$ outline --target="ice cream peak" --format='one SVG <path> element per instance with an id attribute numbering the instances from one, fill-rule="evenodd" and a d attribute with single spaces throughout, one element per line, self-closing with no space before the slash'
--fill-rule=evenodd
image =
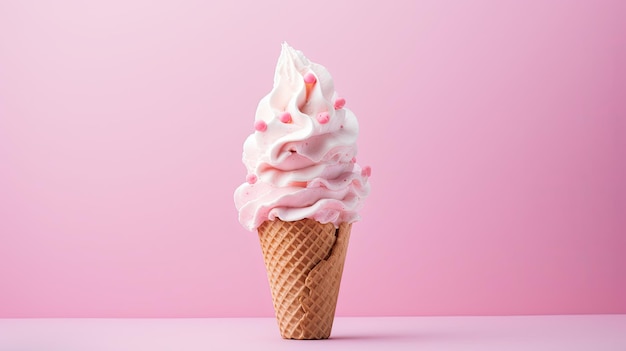
<path id="1" fill-rule="evenodd" d="M 245 182 L 236 189 L 234 196 L 241 224 L 249 230 L 255 230 L 263 221 L 278 219 L 285 221 L 295 221 L 305 218 L 310 218 L 322 223 L 332 222 L 337 228 L 341 223 L 351 223 L 359 219 L 358 213 L 370 191 L 368 180 L 372 170 L 368 167 L 361 168 L 356 162 L 358 125 L 355 115 L 345 107 L 345 100 L 336 94 L 332 77 L 323 66 L 309 61 L 302 53 L 283 43 L 276 69 L 273 90 L 258 103 L 254 126 L 255 132 L 248 137 L 244 143 L 243 162 L 248 172 Z"/>

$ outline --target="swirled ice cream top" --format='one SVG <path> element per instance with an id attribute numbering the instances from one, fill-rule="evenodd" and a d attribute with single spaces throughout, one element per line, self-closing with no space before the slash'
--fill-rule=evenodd
<path id="1" fill-rule="evenodd" d="M 234 197 L 241 224 L 249 230 L 254 230 L 264 221 L 278 219 L 292 221 L 309 218 L 325 223 L 331 222 L 336 226 L 344 222 L 350 223 L 359 219 L 359 211 L 370 190 L 368 181 L 371 171 L 369 167 L 361 167 L 356 163 L 358 124 L 355 115 L 345 107 L 345 100 L 336 94 L 331 76 L 323 66 L 309 61 L 302 53 L 283 43 L 276 69 L 273 90 L 260 101 L 256 113 L 254 131 L 244 142 L 243 160 L 248 172 L 245 183 L 236 188 Z"/>

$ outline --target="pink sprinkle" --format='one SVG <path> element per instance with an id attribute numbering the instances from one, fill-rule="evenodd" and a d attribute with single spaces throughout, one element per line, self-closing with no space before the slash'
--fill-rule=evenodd
<path id="1" fill-rule="evenodd" d="M 316 78 L 315 75 L 310 72 L 307 73 L 303 76 L 305 77 L 303 77 L 306 84 L 312 84 L 316 82 Z"/>
<path id="2" fill-rule="evenodd" d="M 371 175 L 371 168 L 370 166 L 366 166 L 362 168 L 361 175 L 365 177 L 370 177 Z"/>
<path id="3" fill-rule="evenodd" d="M 256 183 L 257 179 L 257 176 L 254 174 L 248 174 L 246 178 L 246 182 L 250 184 L 252 184 Z"/>
<path id="4" fill-rule="evenodd" d="M 356 157 L 353 157 L 351 160 L 352 163 L 356 163 L 357 159 L 356 161 Z"/>
<path id="5" fill-rule="evenodd" d="M 290 113 L 288 112 L 284 112 L 279 115 L 279 120 L 284 123 L 290 123 L 292 122 L 292 118 Z"/>
<path id="6" fill-rule="evenodd" d="M 325 124 L 329 121 L 330 117 L 328 112 L 322 112 L 317 115 L 317 119 L 320 124 Z"/>
<path id="7" fill-rule="evenodd" d="M 345 106 L 346 100 L 343 98 L 340 97 L 336 99 L 334 103 L 334 108 L 337 110 L 343 108 Z"/>
<path id="8" fill-rule="evenodd" d="M 258 121 L 256 121 L 254 125 L 256 131 L 263 132 L 267 130 L 267 125 L 264 121 L 260 120 Z"/>

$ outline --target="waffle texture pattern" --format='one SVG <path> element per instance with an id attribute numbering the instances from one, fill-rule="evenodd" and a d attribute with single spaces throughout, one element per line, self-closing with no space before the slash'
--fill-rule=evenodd
<path id="1" fill-rule="evenodd" d="M 277 220 L 264 222 L 259 226 L 258 231 L 272 294 L 274 307 L 280 331 L 282 337 L 288 339 L 326 339 L 330 337 L 351 228 L 351 224 L 343 223 L 337 228 L 331 223 L 322 224 L 312 219 L 303 219 L 298 221 L 288 222 Z"/>

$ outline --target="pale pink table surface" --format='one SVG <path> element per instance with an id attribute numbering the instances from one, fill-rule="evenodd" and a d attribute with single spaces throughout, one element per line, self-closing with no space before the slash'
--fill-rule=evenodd
<path id="1" fill-rule="evenodd" d="M 0 319 L 0 350 L 36 351 L 41 350 L 51 351 L 96 350 L 340 350 L 348 349 L 363 350 L 436 350 L 440 351 L 459 350 L 564 350 L 626 351 L 626 315 L 580 315 L 572 316 L 449 317 L 396 317 L 336 318 L 331 339 L 320 341 L 296 341 L 280 339 L 274 318 L 150 319 Z"/>

